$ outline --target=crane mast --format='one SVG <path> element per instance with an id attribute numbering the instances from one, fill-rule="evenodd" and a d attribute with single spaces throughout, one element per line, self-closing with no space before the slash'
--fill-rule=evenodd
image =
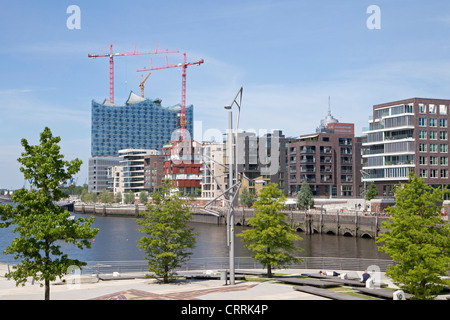
<path id="1" fill-rule="evenodd" d="M 113 52 L 113 44 L 110 44 L 110 49 L 109 53 L 105 54 L 88 54 L 88 57 L 92 58 L 103 57 L 109 57 L 109 91 L 110 97 L 109 99 L 111 103 L 114 103 L 114 57 L 120 56 L 143 55 L 157 54 L 170 53 L 178 53 L 178 50 L 165 50 L 159 51 L 157 47 L 155 51 L 142 51 L 140 52 L 136 51 L 136 44 L 134 49 L 135 50 L 131 52 L 117 53 Z"/>
<path id="2" fill-rule="evenodd" d="M 171 68 L 182 67 L 182 80 L 181 109 L 180 122 L 181 136 L 181 140 L 185 140 L 186 118 L 186 74 L 187 74 L 186 70 L 188 66 L 193 65 L 199 65 L 205 62 L 203 59 L 195 62 L 187 62 L 186 57 L 186 51 L 183 54 L 183 63 L 173 64 L 168 64 L 167 59 L 166 60 L 166 65 L 146 68 L 138 69 L 137 72 L 150 71 Z"/>

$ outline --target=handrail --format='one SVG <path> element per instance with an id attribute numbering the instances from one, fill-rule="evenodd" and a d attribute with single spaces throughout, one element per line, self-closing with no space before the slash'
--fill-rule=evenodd
<path id="1" fill-rule="evenodd" d="M 303 260 L 301 262 L 289 265 L 287 269 L 313 269 L 362 271 L 366 269 L 370 266 L 378 266 L 380 271 L 385 272 L 389 265 L 394 264 L 393 260 L 377 259 L 355 258 L 323 257 L 297 257 Z M 93 273 L 134 272 L 144 272 L 148 271 L 148 262 L 145 260 L 133 260 L 131 261 L 89 261 L 86 266 L 81 269 L 86 273 Z M 192 258 L 180 268 L 176 271 L 206 270 L 215 269 L 225 269 L 229 268 L 229 257 L 210 257 L 208 258 Z M 262 265 L 251 257 L 235 257 L 235 268 L 242 269 L 263 269 Z"/>

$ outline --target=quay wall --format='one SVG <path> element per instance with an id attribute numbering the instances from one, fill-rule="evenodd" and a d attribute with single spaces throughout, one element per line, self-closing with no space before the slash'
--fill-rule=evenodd
<path id="1" fill-rule="evenodd" d="M 337 210 L 329 210 L 324 213 L 323 211 L 311 210 L 307 212 L 294 210 L 285 211 L 288 215 L 288 223 L 295 229 L 300 232 L 305 232 L 306 234 L 321 233 L 346 236 L 376 238 L 380 232 L 384 232 L 380 224 L 390 218 L 384 215 L 374 215 L 360 211 L 348 212 Z M 138 217 L 140 212 L 145 210 L 145 205 L 119 205 L 89 204 L 74 204 L 74 212 L 77 213 L 116 217 Z M 216 224 L 227 224 L 226 213 L 225 208 L 219 208 L 219 217 L 200 212 L 200 207 L 192 207 L 192 221 L 196 222 Z M 248 222 L 254 213 L 254 209 L 249 209 L 241 207 L 235 209 L 235 225 L 248 226 Z"/>

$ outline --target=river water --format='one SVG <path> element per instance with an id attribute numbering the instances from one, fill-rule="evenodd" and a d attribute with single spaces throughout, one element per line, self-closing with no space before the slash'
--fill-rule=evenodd
<path id="1" fill-rule="evenodd" d="M 137 230 L 138 226 L 134 218 L 122 217 L 110 217 L 96 216 L 93 227 L 99 228 L 99 232 L 92 242 L 91 249 L 80 250 L 74 246 L 61 242 L 63 252 L 68 253 L 69 257 L 79 259 L 83 261 L 113 261 L 144 260 L 144 252 L 137 247 L 136 241 L 144 235 Z M 378 259 L 390 259 L 385 253 L 379 252 L 374 239 L 359 238 L 322 234 L 307 235 L 299 231 L 299 234 L 303 239 L 295 244 L 304 249 L 299 255 L 305 257 L 332 257 Z M 189 223 L 199 234 L 196 239 L 196 247 L 193 251 L 192 258 L 228 257 L 229 248 L 226 243 L 226 226 L 222 225 L 199 223 Z M 12 227 L 5 229 L 0 229 L 0 262 L 7 263 L 14 263 L 13 255 L 6 255 L 2 253 L 17 235 L 12 232 Z M 240 238 L 236 236 L 235 245 L 235 257 L 250 257 L 250 252 L 245 247 Z M 242 232 L 244 227 L 235 227 L 235 234 Z M 77 217 L 85 217 L 88 215 L 73 214 Z"/>

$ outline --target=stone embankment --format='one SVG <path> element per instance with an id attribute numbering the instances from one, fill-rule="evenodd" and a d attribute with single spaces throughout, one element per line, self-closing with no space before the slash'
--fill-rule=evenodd
<path id="1" fill-rule="evenodd" d="M 383 214 L 373 214 L 358 210 L 339 209 L 335 210 L 328 210 L 315 209 L 306 211 L 290 210 L 285 212 L 288 213 L 288 221 L 295 230 L 309 234 L 319 233 L 348 236 L 374 238 L 383 231 L 381 227 L 382 221 L 388 220 L 389 216 Z M 74 204 L 74 212 L 84 214 L 91 214 L 105 216 L 128 217 L 138 217 L 140 212 L 145 210 L 145 205 L 120 205 L 90 204 Z M 226 208 L 218 208 L 219 216 L 207 214 L 200 211 L 201 207 L 196 206 L 192 206 L 192 217 L 194 222 L 218 224 L 227 224 Z M 247 226 L 249 219 L 254 215 L 254 209 L 249 209 L 241 207 L 235 209 L 235 224 L 241 226 Z"/>

